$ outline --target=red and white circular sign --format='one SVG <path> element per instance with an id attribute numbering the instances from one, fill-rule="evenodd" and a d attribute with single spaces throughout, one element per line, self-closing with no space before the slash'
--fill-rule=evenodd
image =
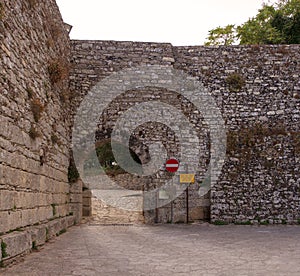
<path id="1" fill-rule="evenodd" d="M 166 170 L 170 172 L 174 172 L 173 173 L 177 171 L 179 168 L 179 161 L 177 159 L 173 158 L 172 158 L 168 160 L 167 159 L 166 166 Z"/>

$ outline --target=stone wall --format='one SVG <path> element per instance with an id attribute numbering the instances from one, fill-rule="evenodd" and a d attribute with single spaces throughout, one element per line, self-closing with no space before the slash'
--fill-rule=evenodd
<path id="1" fill-rule="evenodd" d="M 209 132 L 202 117 L 188 101 L 168 90 L 155 88 L 137 89 L 116 99 L 99 121 L 98 139 L 107 139 L 117 118 L 133 105 L 151 99 L 160 100 L 182 110 L 194 127 L 200 139 L 203 154 L 196 184 L 189 191 L 189 211 L 191 219 L 208 218 L 217 223 L 298 223 L 300 218 L 299 122 L 300 118 L 299 45 L 208 47 L 175 47 L 166 43 L 119 42 L 109 41 L 72 41 L 70 46 L 69 38 L 55 1 L 17 0 L 13 2 L 6 0 L 0 4 L 0 38 L 1 70 L 0 157 L 0 232 L 1 248 L 0 261 L 7 261 L 42 244 L 52 237 L 63 232 L 75 222 L 80 222 L 83 206 L 90 212 L 90 195 L 82 199 L 82 181 L 68 184 L 68 169 L 70 158 L 70 128 L 74 114 L 82 99 L 96 83 L 114 72 L 140 65 L 167 65 L 186 72 L 199 79 L 212 94 L 225 120 L 227 131 L 227 156 L 221 177 L 209 194 L 199 198 L 198 191 L 209 160 Z M 178 152 L 178 142 L 173 130 L 161 124 L 148 124 L 136 129 L 132 146 L 143 162 L 147 160 L 147 142 L 152 141 L 162 141 L 169 155 L 176 156 Z M 184 221 L 186 216 L 185 193 L 172 203 L 152 212 L 146 212 L 143 219 L 139 211 L 131 218 L 120 216 L 125 222 L 140 221 L 153 222 Z M 161 172 L 149 179 L 129 178 L 127 183 L 120 175 L 119 180 L 122 186 L 133 188 L 141 183 L 146 191 L 160 186 L 169 175 Z M 108 214 L 117 212 L 99 201 L 98 207 Z M 99 222 L 106 220 L 106 216 L 97 218 Z M 210 214 L 206 211 L 210 205 Z"/>
<path id="2" fill-rule="evenodd" d="M 7 248 L 0 255 L 6 260 L 23 253 L 44 242 L 69 226 L 73 225 L 74 219 L 69 210 L 70 190 L 68 179 L 70 133 L 68 113 L 68 69 L 70 51 L 69 38 L 57 6 L 54 0 L 44 1 L 5 0 L 0 3 L 0 81 L 1 87 L 0 99 L 1 105 L 0 124 L 0 228 L 2 248 Z"/>
<path id="3" fill-rule="evenodd" d="M 176 48 L 177 64 L 178 68 L 185 69 L 191 74 L 198 76 L 213 94 L 226 122 L 227 128 L 227 157 L 223 172 L 216 186 L 212 190 L 211 201 L 211 216 L 213 221 L 219 221 L 242 223 L 299 223 L 300 190 L 299 165 L 300 113 L 300 82 L 299 45 L 280 45 L 278 46 L 188 47 L 180 47 Z M 234 74 L 241 77 L 241 87 L 231 87 L 230 78 Z"/>
<path id="4" fill-rule="evenodd" d="M 182 70 L 199 79 L 213 96 L 226 124 L 227 134 L 227 156 L 221 177 L 211 191 L 211 220 L 217 223 L 233 222 L 238 223 L 296 223 L 300 217 L 299 210 L 300 202 L 299 191 L 300 185 L 299 178 L 299 120 L 300 116 L 299 45 L 206 47 L 174 47 L 170 44 L 104 41 L 72 41 L 72 60 L 73 66 L 70 85 L 74 101 L 74 111 L 86 93 L 99 81 L 114 72 L 133 66 L 151 64 L 172 66 L 176 69 Z M 116 119 L 133 104 L 149 100 L 149 94 L 155 98 L 181 108 L 200 134 L 206 131 L 201 138 L 203 151 L 209 147 L 208 129 L 201 122 L 201 114 L 196 117 L 189 103 L 182 104 L 185 100 L 179 97 L 172 99 L 172 94 L 167 91 L 148 88 L 143 90 L 129 91 L 111 103 L 110 107 L 100 119 L 98 139 L 107 139 Z M 173 137 L 172 130 L 161 127 L 160 133 L 166 132 L 166 136 L 154 134 L 156 127 L 142 126 L 134 136 L 143 144 L 149 138 L 161 139 L 167 147 L 166 137 Z M 207 199 L 197 197 L 197 188 L 195 188 L 191 205 L 198 206 L 203 203 L 207 206 Z M 198 179 L 206 169 L 208 155 L 204 155 L 202 170 L 199 174 Z M 184 215 L 184 195 L 177 200 L 183 202 L 178 213 Z M 170 152 L 176 153 L 176 138 L 170 148 Z M 168 211 L 163 211 L 162 217 L 170 217 Z M 153 133 L 148 135 L 151 128 Z"/>

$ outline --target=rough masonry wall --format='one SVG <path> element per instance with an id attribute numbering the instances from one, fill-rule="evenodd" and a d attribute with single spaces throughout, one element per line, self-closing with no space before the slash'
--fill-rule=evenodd
<path id="1" fill-rule="evenodd" d="M 69 202 L 70 198 L 70 187 L 68 183 L 69 150 L 70 138 L 68 111 L 68 66 L 70 50 L 68 34 L 63 23 L 57 6 L 54 0 L 44 1 L 5 0 L 0 2 L 0 85 L 0 100 L 1 104 L 0 123 L 0 236 L 2 248 L 6 250 L 0 254 L 0 262 L 2 257 L 8 259 L 25 252 L 36 246 L 41 244 L 73 223 L 74 218 L 70 214 Z M 18 233 L 13 230 L 24 230 Z"/>
<path id="2" fill-rule="evenodd" d="M 255 223 L 293 223 L 298 221 L 300 217 L 299 209 L 300 203 L 299 147 L 300 93 L 299 73 L 300 69 L 299 62 L 299 45 L 207 47 L 174 47 L 170 44 L 103 41 L 72 41 L 73 70 L 71 76 L 71 86 L 75 107 L 79 104 L 83 96 L 100 80 L 113 72 L 137 65 L 146 64 L 154 64 L 169 65 L 184 71 L 198 78 L 212 94 L 223 115 L 227 130 L 227 155 L 222 174 L 218 182 L 211 191 L 211 219 L 216 222 Z M 136 101 L 144 99 L 135 95 L 132 99 Z M 127 104 L 128 99 L 124 97 L 123 104 Z M 109 120 L 113 120 L 115 116 L 108 116 Z M 118 116 L 123 110 L 116 110 Z"/>
<path id="3" fill-rule="evenodd" d="M 222 112 L 227 128 L 227 157 L 223 172 L 216 186 L 212 189 L 211 202 L 211 217 L 213 221 L 244 223 L 298 223 L 300 216 L 300 173 L 299 169 L 300 113 L 300 82 L 299 45 L 255 46 L 243 47 L 239 46 L 227 47 L 176 47 L 176 67 L 187 71 L 191 74 L 199 77 L 215 98 L 218 105 Z"/>

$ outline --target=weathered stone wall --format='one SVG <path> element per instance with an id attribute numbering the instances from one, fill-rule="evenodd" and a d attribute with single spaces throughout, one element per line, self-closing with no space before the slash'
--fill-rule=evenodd
<path id="1" fill-rule="evenodd" d="M 73 69 L 71 75 L 71 86 L 75 108 L 89 90 L 100 80 L 114 72 L 130 67 L 148 64 L 169 65 L 186 72 L 199 79 L 212 94 L 223 116 L 227 130 L 227 156 L 221 177 L 211 192 L 211 221 L 245 223 L 251 222 L 272 223 L 298 222 L 300 201 L 299 192 L 299 123 L 300 114 L 299 105 L 300 92 L 299 73 L 299 45 L 208 47 L 173 47 L 169 44 L 103 41 L 72 41 Z M 146 92 L 155 98 L 181 108 L 200 130 L 205 130 L 205 126 L 201 126 L 201 115 L 191 118 L 192 110 L 187 108 L 189 105 L 179 104 L 172 100 L 171 92 L 161 90 L 156 92 L 149 88 L 148 91 L 131 91 L 111 104 L 111 108 L 107 110 L 99 124 L 99 139 L 108 138 L 115 121 L 123 112 L 135 103 L 150 99 Z M 147 136 L 148 128 L 144 126 L 135 134 L 142 143 L 150 136 L 157 137 L 157 132 Z M 202 204 L 205 199 L 196 196 L 191 202 L 194 207 Z M 182 202 L 179 214 L 184 212 L 184 195 L 177 200 Z M 172 131 L 161 128 L 161 133 L 165 132 L 172 137 Z M 203 156 L 203 171 L 207 164 L 206 160 L 208 156 Z M 204 137 L 203 149 L 207 148 L 208 140 Z M 176 151 L 176 141 L 169 148 Z M 168 212 L 163 212 L 162 217 L 170 217 Z M 166 137 L 160 137 L 166 145 Z M 197 195 L 197 187 L 192 194 Z"/>
<path id="2" fill-rule="evenodd" d="M 211 217 L 212 221 L 243 223 L 294 223 L 300 220 L 300 172 L 299 168 L 300 154 L 299 134 L 300 104 L 299 45 L 208 47 L 175 47 L 166 43 L 149 43 L 102 41 L 72 41 L 71 74 L 69 78 L 70 42 L 55 1 L 21 0 L 11 1 L 5 0 L 0 2 L 0 44 L 1 64 L 0 163 L 0 239 L 5 251 L 0 254 L 0 261 L 9 259 L 26 252 L 36 245 L 40 245 L 72 224 L 81 220 L 82 206 L 89 209 L 90 197 L 82 201 L 82 182 L 78 181 L 70 185 L 68 179 L 70 127 L 74 113 L 82 99 L 97 82 L 113 73 L 125 68 L 148 64 L 172 66 L 198 78 L 212 94 L 226 122 L 227 134 L 227 156 L 221 177 L 211 191 L 210 197 L 198 197 L 199 180 L 189 191 L 189 211 L 191 219 Z M 197 114 L 192 105 L 180 96 L 164 89 L 148 88 L 133 91 L 115 100 L 99 122 L 98 139 L 107 139 L 117 118 L 130 107 L 147 99 L 161 100 L 183 111 L 198 133 L 203 154 L 197 180 L 202 177 L 208 165 L 209 133 L 201 114 Z M 132 147 L 143 161 L 147 161 L 147 142 L 163 141 L 169 155 L 175 156 L 178 152 L 178 142 L 172 129 L 158 124 L 140 126 L 136 131 Z M 145 221 L 184 221 L 186 214 L 185 193 L 172 204 L 151 212 L 145 212 Z M 148 180 L 131 177 L 127 182 L 119 177 L 120 186 L 134 188 L 142 183 L 146 190 L 159 187 L 168 176 L 162 172 Z M 69 79 L 72 98 L 70 108 Z M 211 214 L 207 214 L 207 209 L 210 204 Z"/>
<path id="3" fill-rule="evenodd" d="M 227 128 L 227 157 L 223 172 L 216 186 L 212 189 L 211 204 L 211 212 L 212 220 L 219 220 L 228 222 L 281 223 L 294 223 L 299 221 L 300 211 L 299 152 L 300 128 L 300 82 L 299 45 L 279 45 L 281 46 L 213 47 L 177 47 L 176 52 L 177 68 L 186 69 L 190 74 L 198 76 L 213 94 L 226 122 Z M 243 80 L 242 86 L 237 89 L 230 87 L 229 77 L 237 73 Z"/>
<path id="4" fill-rule="evenodd" d="M 0 121 L 0 221 L 1 244 L 6 248 L 6 253 L 1 255 L 6 260 L 29 250 L 34 246 L 39 245 L 69 226 L 75 221 L 69 210 L 70 190 L 68 178 L 70 135 L 68 104 L 68 67 L 70 51 L 69 38 L 57 6 L 54 0 L 44 1 L 5 0 L 0 2 L 0 74 L 0 100 L 1 104 Z M 24 231 L 6 235 L 15 230 Z"/>
<path id="5" fill-rule="evenodd" d="M 96 224 L 100 225 L 105 224 L 103 225 L 114 224 L 118 225 L 125 224 L 142 224 L 144 223 L 144 219 L 143 212 L 139 211 L 133 211 L 123 210 L 119 208 L 111 206 L 107 204 L 102 200 L 94 196 L 93 198 L 92 196 L 92 216 L 89 220 L 91 224 Z"/>

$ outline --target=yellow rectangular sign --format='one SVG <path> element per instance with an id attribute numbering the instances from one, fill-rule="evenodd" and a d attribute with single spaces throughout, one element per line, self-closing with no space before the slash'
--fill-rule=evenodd
<path id="1" fill-rule="evenodd" d="M 195 174 L 180 174 L 180 183 L 195 183 Z"/>

